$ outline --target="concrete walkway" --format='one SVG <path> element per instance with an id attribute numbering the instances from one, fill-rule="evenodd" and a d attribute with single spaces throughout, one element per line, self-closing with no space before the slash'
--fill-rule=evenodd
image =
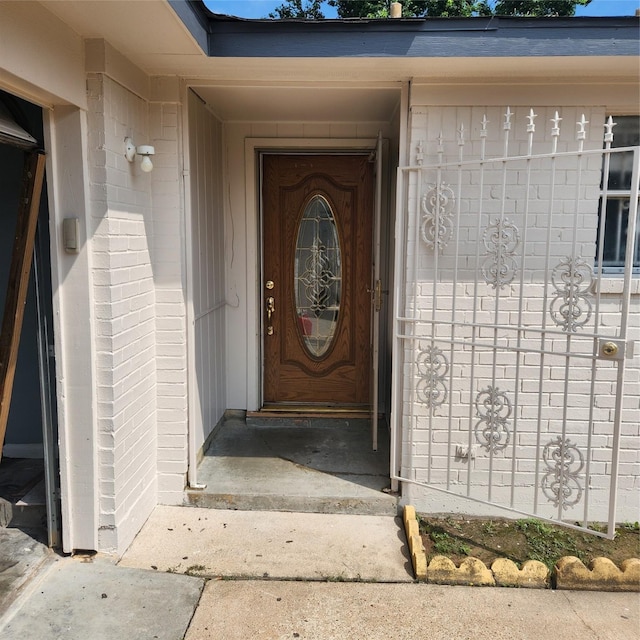
<path id="1" fill-rule="evenodd" d="M 388 516 L 275 512 L 255 512 L 164 506 L 156 509 L 120 562 L 120 566 L 148 569 L 153 566 L 160 570 L 214 577 L 273 578 L 295 580 L 361 580 L 383 582 L 411 582 L 413 577 L 400 518 Z"/>

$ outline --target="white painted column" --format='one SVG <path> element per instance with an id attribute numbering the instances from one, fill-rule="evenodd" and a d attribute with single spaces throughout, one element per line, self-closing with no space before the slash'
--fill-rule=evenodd
<path id="1" fill-rule="evenodd" d="M 91 253 L 88 246 L 89 211 L 86 113 L 74 107 L 57 107 L 49 116 L 45 113 L 45 134 L 47 151 L 47 173 L 50 217 L 51 257 L 59 435 L 63 540 L 63 550 L 68 553 L 76 549 L 96 549 L 98 525 L 97 428 L 94 347 L 95 342 L 93 289 L 91 283 Z M 80 248 L 78 254 L 65 254 L 62 245 L 62 220 L 66 217 L 78 217 L 80 222 Z"/>

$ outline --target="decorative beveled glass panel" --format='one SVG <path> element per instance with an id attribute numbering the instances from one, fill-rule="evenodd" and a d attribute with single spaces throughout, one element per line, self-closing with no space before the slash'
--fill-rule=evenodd
<path id="1" fill-rule="evenodd" d="M 339 235 L 334 216 L 328 201 L 320 195 L 315 195 L 308 202 L 300 221 L 295 249 L 294 286 L 298 328 L 306 348 L 313 357 L 320 358 L 328 351 L 334 337 L 339 317 L 342 280 L 341 253 Z"/>

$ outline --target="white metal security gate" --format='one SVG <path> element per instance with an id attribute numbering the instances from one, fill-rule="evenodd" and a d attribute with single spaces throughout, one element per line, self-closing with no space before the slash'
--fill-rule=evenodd
<path id="1" fill-rule="evenodd" d="M 624 366 L 639 368 L 628 339 L 633 263 L 636 248 L 640 151 L 637 147 L 612 148 L 614 122 L 609 119 L 603 128 L 591 127 L 584 114 L 562 132 L 559 112 L 548 111 L 549 129 L 536 135 L 535 110 L 515 111 L 492 111 L 473 122 L 474 110 L 467 110 L 452 132 L 414 141 L 415 163 L 398 171 L 395 321 L 392 460 L 392 479 L 419 485 L 612 537 L 614 533 L 621 433 L 638 436 L 637 398 L 628 404 L 628 414 L 623 421 Z M 616 239 L 624 248 L 623 277 L 610 278 L 604 265 L 605 233 L 613 234 L 608 203 L 616 198 L 625 202 L 627 232 Z M 629 167 L 624 180 L 608 180 L 613 168 Z M 608 521 L 606 530 L 593 531 L 592 521 Z"/>

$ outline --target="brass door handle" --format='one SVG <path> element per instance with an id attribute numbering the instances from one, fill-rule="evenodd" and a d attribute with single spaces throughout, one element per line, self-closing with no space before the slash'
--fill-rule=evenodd
<path id="1" fill-rule="evenodd" d="M 267 332 L 268 335 L 273 335 L 273 327 L 271 324 L 271 320 L 272 316 L 275 312 L 275 300 L 273 296 L 266 297 L 267 323 L 268 321 Z"/>

